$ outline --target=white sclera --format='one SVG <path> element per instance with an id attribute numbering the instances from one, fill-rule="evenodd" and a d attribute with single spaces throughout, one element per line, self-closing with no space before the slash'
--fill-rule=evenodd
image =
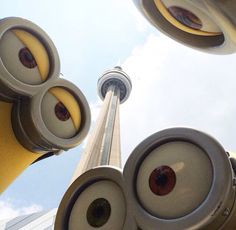
<path id="1" fill-rule="evenodd" d="M 213 170 L 211 162 L 206 153 L 196 145 L 187 142 L 179 141 L 174 141 L 162 145 L 157 148 L 148 154 L 147 156 L 143 161 L 138 171 L 136 184 L 137 194 L 142 206 L 144 207 L 147 212 L 156 217 L 164 219 L 173 219 L 182 217 L 192 212 L 201 205 L 206 198 L 211 188 L 213 177 Z M 164 165 L 172 168 L 176 175 L 176 184 L 173 190 L 169 194 L 162 196 L 158 196 L 152 192 L 149 186 L 149 178 L 152 171 L 159 167 Z"/>
<path id="2" fill-rule="evenodd" d="M 64 121 L 61 121 L 56 115 L 55 111 L 55 107 L 60 101 L 53 95 L 49 92 L 47 92 L 43 98 L 41 106 L 41 110 L 42 116 L 44 123 L 48 130 L 56 136 L 62 138 L 67 139 L 72 137 L 76 135 L 77 131 L 74 125 L 71 116 L 68 120 Z"/>
<path id="3" fill-rule="evenodd" d="M 5 32 L 5 33 L 0 40 L 0 57 L 7 71 L 16 79 L 22 82 L 30 85 L 34 85 L 41 84 L 43 81 L 40 74 L 38 67 L 36 66 L 33 68 L 28 68 L 24 66 L 21 62 L 19 58 L 19 51 L 23 48 L 25 48 L 25 46 L 20 40 L 13 32 L 9 31 Z"/>
<path id="4" fill-rule="evenodd" d="M 69 222 L 69 230 L 88 230 L 92 229 L 107 230 L 119 230 L 123 229 L 126 213 L 126 205 L 124 196 L 122 191 L 120 187 L 115 183 L 107 180 L 103 180 L 94 183 L 88 187 L 80 194 L 73 207 L 70 215 Z M 103 226 L 99 227 L 93 227 L 88 223 L 87 218 L 87 212 L 88 208 L 93 201 L 100 198 L 104 198 L 109 202 L 111 209 L 111 213 L 109 218 L 107 222 Z"/>

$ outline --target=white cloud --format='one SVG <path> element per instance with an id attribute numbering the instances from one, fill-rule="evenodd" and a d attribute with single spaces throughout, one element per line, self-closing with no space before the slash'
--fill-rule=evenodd
<path id="1" fill-rule="evenodd" d="M 148 22 L 136 8 L 137 7 L 132 6 L 131 8 L 130 6 L 130 11 L 132 15 L 135 19 L 136 23 L 136 27 L 139 32 L 143 32 L 147 31 L 150 26 L 150 24 Z"/>
<path id="2" fill-rule="evenodd" d="M 123 165 L 132 151 L 139 143 L 150 135 L 165 128 L 176 127 L 189 127 L 204 131 L 212 135 L 224 146 L 226 150 L 236 150 L 235 138 L 236 134 L 236 124 L 234 121 L 234 115 L 236 112 L 235 94 L 236 90 L 236 80 L 235 76 L 236 70 L 235 59 L 236 55 L 220 56 L 199 52 L 179 44 L 163 35 L 159 36 L 151 34 L 144 44 L 134 48 L 131 54 L 122 65 L 125 72 L 131 77 L 133 88 L 130 97 L 121 107 L 121 141 Z M 96 103 L 91 103 L 92 119 L 93 125 L 96 120 L 101 107 L 102 102 L 98 99 Z"/>
<path id="3" fill-rule="evenodd" d="M 31 213 L 42 211 L 43 208 L 41 206 L 36 204 L 32 204 L 27 206 L 22 207 L 18 207 L 18 205 L 14 204 L 16 203 L 10 200 L 0 200 L 0 220 L 8 219 L 13 218 L 17 216 L 30 214 Z"/>
<path id="4" fill-rule="evenodd" d="M 153 133 L 168 127 L 181 126 L 187 126 L 202 130 L 213 135 L 217 139 L 224 145 L 226 149 L 236 149 L 235 139 L 236 133 L 236 125 L 234 117 L 236 110 L 235 96 L 236 86 L 236 80 L 235 76 L 236 70 L 235 59 L 236 55 L 223 56 L 219 56 L 202 53 L 183 46 L 162 35 L 158 36 L 150 35 L 144 45 L 135 48 L 132 53 L 127 59 L 122 66 L 132 79 L 133 87 L 130 98 L 121 107 L 121 128 L 123 159 L 124 164 L 134 147 L 144 139 Z"/>
<path id="5" fill-rule="evenodd" d="M 144 32 L 148 30 L 149 27 L 150 29 L 150 25 L 149 23 L 143 16 L 135 6 L 134 2 L 133 1 L 121 0 L 117 0 L 113 2 L 117 4 L 117 6 L 123 6 L 123 8 L 128 9 L 128 11 L 132 16 L 134 20 L 135 25 L 138 32 Z"/>

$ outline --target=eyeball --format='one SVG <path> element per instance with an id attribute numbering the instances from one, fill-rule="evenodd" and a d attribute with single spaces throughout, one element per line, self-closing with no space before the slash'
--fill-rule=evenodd
<path id="1" fill-rule="evenodd" d="M 204 151 L 195 145 L 190 143 L 181 141 L 177 142 L 173 141 L 162 145 L 150 152 L 141 164 L 137 174 L 137 180 L 136 184 L 137 188 L 137 195 L 141 203 L 146 210 L 154 216 L 166 219 L 173 219 L 182 217 L 192 212 L 200 206 L 206 198 L 211 188 L 213 177 L 213 171 L 210 159 L 209 159 Z"/>
<path id="2" fill-rule="evenodd" d="M 11 102 L 26 97 L 31 98 L 42 90 L 48 83 L 48 82 L 56 80 L 60 74 L 60 62 L 57 50 L 52 41 L 42 29 L 30 21 L 22 18 L 12 17 L 0 19 L 0 81 L 2 86 L 0 90 L 1 97 L 5 100 Z"/>
<path id="3" fill-rule="evenodd" d="M 122 192 L 119 186 L 113 182 L 108 180 L 102 180 L 92 184 L 88 187 L 80 194 L 73 207 L 70 216 L 69 221 L 69 225 L 68 229 L 72 230 L 95 229 L 108 230 L 112 229 L 117 230 L 121 230 L 125 220 L 126 211 L 125 204 L 125 200 Z"/>
<path id="4" fill-rule="evenodd" d="M 55 222 L 55 229 L 62 230 L 82 230 L 86 229 L 113 230 L 117 230 L 126 229 L 127 224 L 130 223 L 130 229 L 133 229 L 134 223 L 129 221 L 127 223 L 127 217 L 128 213 L 126 195 L 123 185 L 122 173 L 121 173 L 120 169 L 109 166 L 100 166 L 89 170 L 80 175 L 70 186 L 64 195 L 62 200 L 59 206 Z"/>
<path id="5" fill-rule="evenodd" d="M 173 230 L 194 229 L 220 229 L 226 221 L 229 216 L 223 214 L 227 210 L 233 213 L 233 206 L 235 198 L 235 190 L 233 182 L 233 173 L 229 158 L 222 146 L 212 137 L 202 132 L 187 128 L 173 128 L 160 131 L 147 138 L 136 147 L 128 159 L 124 168 L 124 179 L 127 190 L 129 204 L 132 208 L 137 224 L 141 229 L 169 229 Z"/>
<path id="6" fill-rule="evenodd" d="M 60 87 L 53 87 L 46 93 L 42 101 L 41 108 L 42 118 L 46 126 L 49 130 L 52 133 L 56 136 L 62 138 L 70 138 L 76 135 L 80 128 L 81 122 L 81 112 L 79 102 L 75 98 L 72 93 L 64 88 Z"/>
<path id="7" fill-rule="evenodd" d="M 47 50 L 40 40 L 33 34 L 22 29 L 11 29 L 4 33 L 0 40 L 0 57 L 3 64 L 8 72 L 16 79 L 23 83 L 31 85 L 37 85 L 47 80 L 50 70 L 50 63 L 49 56 Z"/>
<path id="8" fill-rule="evenodd" d="M 168 21 L 173 25 L 183 31 L 192 34 L 204 36 L 213 36 L 222 34 L 221 30 L 213 20 L 204 12 L 195 7 L 189 2 L 181 0 L 155 0 L 155 4 L 157 8 L 160 12 L 165 18 Z"/>
<path id="9" fill-rule="evenodd" d="M 67 150 L 79 145 L 86 136 L 89 130 L 90 124 L 90 111 L 88 103 L 85 97 L 78 87 L 72 83 L 62 78 L 58 78 L 53 81 L 49 81 L 41 87 L 41 90 L 31 98 L 26 98 L 14 104 L 12 112 L 12 126 L 16 137 L 21 144 L 27 149 L 34 152 L 57 152 L 61 150 Z"/>

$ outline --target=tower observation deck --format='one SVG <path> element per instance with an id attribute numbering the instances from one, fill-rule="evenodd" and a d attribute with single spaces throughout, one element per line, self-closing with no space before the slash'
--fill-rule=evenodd
<path id="1" fill-rule="evenodd" d="M 79 163 L 72 178 L 72 182 L 79 176 L 87 170 L 100 165 L 110 165 L 114 166 L 121 167 L 120 139 L 120 130 L 119 111 L 119 107 L 120 103 L 124 103 L 128 98 L 131 92 L 132 86 L 131 80 L 127 74 L 123 71 L 121 67 L 117 66 L 112 69 L 105 72 L 102 75 L 98 80 L 97 84 L 98 92 L 99 97 L 103 100 L 103 104 L 97 120 L 94 129 L 90 135 L 86 146 Z"/>

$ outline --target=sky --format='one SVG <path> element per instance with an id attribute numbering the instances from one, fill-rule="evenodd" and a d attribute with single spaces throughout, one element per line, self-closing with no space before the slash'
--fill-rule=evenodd
<path id="1" fill-rule="evenodd" d="M 133 87 L 130 97 L 121 107 L 121 142 L 123 166 L 132 151 L 139 143 L 150 135 L 163 129 L 173 127 L 189 127 L 204 131 L 215 137 L 227 151 L 236 151 L 236 125 L 235 121 L 236 107 L 234 91 L 236 91 L 235 64 L 236 54 L 224 56 L 213 55 L 197 51 L 184 46 L 159 33 L 140 15 L 131 0 L 111 0 L 89 1 L 74 0 L 62 1 L 41 1 L 37 4 L 27 0 L 15 0 L 14 2 L 6 1 L 1 6 L 1 18 L 13 16 L 26 18 L 41 27 L 50 37 L 54 43 L 60 56 L 61 70 L 65 78 L 71 81 L 81 89 L 88 101 L 90 106 L 93 126 L 102 102 L 98 99 L 96 87 L 98 77 L 106 70 L 120 64 L 132 80 Z M 21 175 L 15 181 L 0 197 L 0 219 L 57 207 L 68 186 L 71 177 L 85 145 L 83 142 L 81 145 L 60 155 L 40 162 L 30 167 Z"/>

